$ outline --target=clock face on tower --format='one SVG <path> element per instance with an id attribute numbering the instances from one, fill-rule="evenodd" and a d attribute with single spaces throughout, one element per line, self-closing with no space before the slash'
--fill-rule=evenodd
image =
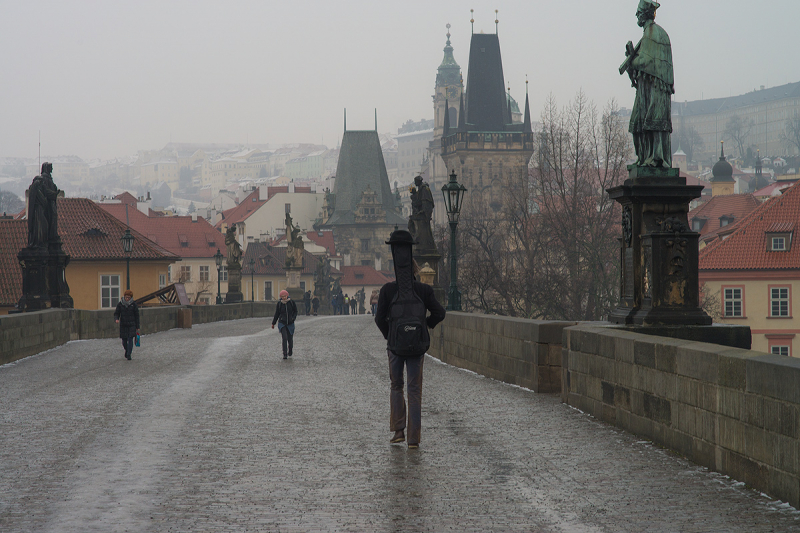
<path id="1" fill-rule="evenodd" d="M 458 88 L 455 86 L 451 86 L 447 87 L 447 97 L 450 98 L 455 98 L 458 94 Z"/>

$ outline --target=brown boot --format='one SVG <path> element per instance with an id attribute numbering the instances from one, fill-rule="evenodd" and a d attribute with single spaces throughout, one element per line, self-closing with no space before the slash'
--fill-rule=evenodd
<path id="1" fill-rule="evenodd" d="M 396 431 L 393 437 L 390 442 L 391 444 L 400 443 L 404 442 L 405 440 L 404 430 L 399 430 L 397 431 Z"/>

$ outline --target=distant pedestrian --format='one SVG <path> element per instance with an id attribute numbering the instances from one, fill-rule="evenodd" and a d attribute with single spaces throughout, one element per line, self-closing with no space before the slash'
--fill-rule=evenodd
<path id="1" fill-rule="evenodd" d="M 349 315 L 350 303 L 350 299 L 347 293 L 344 294 L 342 309 L 344 315 Z"/>
<path id="2" fill-rule="evenodd" d="M 312 305 L 312 312 L 313 316 L 317 316 L 319 308 L 320 302 L 319 298 L 315 295 L 311 301 Z"/>
<path id="3" fill-rule="evenodd" d="M 376 313 L 379 298 L 379 294 L 378 289 L 373 289 L 370 299 L 371 313 L 374 316 Z"/>
<path id="4" fill-rule="evenodd" d="M 133 292 L 130 290 L 126 290 L 122 299 L 117 305 L 114 314 L 115 322 L 120 326 L 120 337 L 125 351 L 124 355 L 126 359 L 131 360 L 134 343 L 135 338 L 139 335 L 140 323 L 140 317 L 138 307 L 136 303 L 133 299 Z"/>
<path id="5" fill-rule="evenodd" d="M 305 307 L 305 315 L 309 317 L 311 310 L 311 298 L 312 300 L 311 291 L 309 290 L 304 293 L 303 299 Z"/>
<path id="6" fill-rule="evenodd" d="M 424 355 L 431 341 L 427 328 L 433 328 L 445 318 L 445 310 L 434 296 L 433 288 L 414 279 L 416 265 L 412 255 L 413 236 L 407 230 L 396 230 L 391 234 L 389 242 L 394 262 L 396 281 L 388 283 L 381 288 L 374 320 L 387 341 L 391 385 L 390 400 L 390 428 L 394 433 L 390 443 L 401 443 L 407 439 L 404 430 L 408 428 L 408 447 L 412 449 L 419 446 L 421 434 L 421 396 Z M 405 366 L 407 375 L 408 413 L 404 396 L 403 370 Z"/>
<path id="7" fill-rule="evenodd" d="M 289 298 L 289 294 L 285 289 L 279 292 L 280 300 L 277 302 L 272 324 L 272 330 L 277 322 L 282 338 L 283 359 L 292 356 L 293 346 L 293 337 L 295 329 L 295 322 L 298 310 L 294 301 Z"/>
<path id="8" fill-rule="evenodd" d="M 354 315 L 358 314 L 357 309 L 358 303 L 355 297 L 354 297 L 350 299 L 350 306 L 352 314 L 353 315 Z"/>

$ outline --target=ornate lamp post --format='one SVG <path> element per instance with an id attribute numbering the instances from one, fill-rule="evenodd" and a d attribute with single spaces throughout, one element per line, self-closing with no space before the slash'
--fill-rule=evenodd
<path id="1" fill-rule="evenodd" d="M 254 281 L 254 269 L 255 261 L 252 257 L 249 262 L 249 263 L 251 270 L 251 302 L 255 301 L 254 300 L 254 294 L 255 290 Z"/>
<path id="2" fill-rule="evenodd" d="M 456 236 L 457 227 L 464 194 L 467 189 L 456 181 L 456 174 L 453 169 L 449 177 L 449 182 L 442 187 L 442 190 L 451 232 L 450 259 L 451 270 L 450 275 L 450 285 L 448 299 L 447 310 L 457 311 L 461 311 L 461 294 L 457 287 L 457 269 Z"/>
<path id="3" fill-rule="evenodd" d="M 121 237 L 121 241 L 124 253 L 126 254 L 126 274 L 127 272 L 126 281 L 126 289 L 130 291 L 130 259 L 132 252 L 135 238 L 131 233 L 129 228 L 125 230 L 125 234 Z"/>
<path id="4" fill-rule="evenodd" d="M 222 304 L 222 299 L 220 293 L 221 270 L 222 264 L 224 258 L 218 247 L 216 254 L 212 257 L 214 257 L 217 268 L 218 278 L 218 292 L 216 300 L 216 304 Z"/>

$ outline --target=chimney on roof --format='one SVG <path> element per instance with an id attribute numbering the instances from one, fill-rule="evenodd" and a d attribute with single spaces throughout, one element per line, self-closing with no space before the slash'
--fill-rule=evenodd
<path id="1" fill-rule="evenodd" d="M 150 191 L 148 191 L 147 194 L 146 201 L 150 201 L 151 200 Z"/>
<path id="2" fill-rule="evenodd" d="M 191 214 L 193 224 L 194 223 L 196 223 L 198 219 L 198 216 L 196 212 Z"/>

